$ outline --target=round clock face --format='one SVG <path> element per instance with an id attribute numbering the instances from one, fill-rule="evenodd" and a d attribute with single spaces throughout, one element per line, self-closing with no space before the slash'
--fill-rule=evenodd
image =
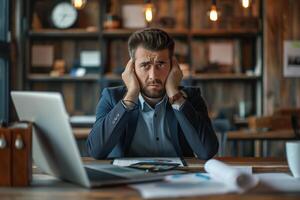
<path id="1" fill-rule="evenodd" d="M 51 20 L 53 24 L 56 28 L 60 28 L 63 29 L 71 27 L 75 22 L 77 18 L 77 12 L 76 10 L 70 3 L 66 2 L 59 2 L 53 9 L 51 15 Z"/>

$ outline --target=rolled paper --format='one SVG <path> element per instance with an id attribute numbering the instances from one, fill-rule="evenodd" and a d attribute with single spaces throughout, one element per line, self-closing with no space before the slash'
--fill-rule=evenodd
<path id="1" fill-rule="evenodd" d="M 230 188 L 237 191 L 238 192 L 244 192 L 254 187 L 258 184 L 259 181 L 257 177 L 253 176 L 252 174 L 246 173 L 242 171 L 215 159 L 211 159 L 206 162 L 204 166 L 205 170 L 212 178 L 225 184 Z"/>

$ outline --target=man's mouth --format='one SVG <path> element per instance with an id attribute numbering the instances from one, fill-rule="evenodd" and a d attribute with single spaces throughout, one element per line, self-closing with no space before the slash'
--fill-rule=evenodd
<path id="1" fill-rule="evenodd" d="M 152 87 L 160 87 L 160 84 L 150 84 L 147 86 Z"/>

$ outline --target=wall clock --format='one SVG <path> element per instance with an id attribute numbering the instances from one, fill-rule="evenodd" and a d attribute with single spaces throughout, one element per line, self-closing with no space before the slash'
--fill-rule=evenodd
<path id="1" fill-rule="evenodd" d="M 55 28 L 64 29 L 69 28 L 74 25 L 78 17 L 78 15 L 77 11 L 73 6 L 73 5 L 68 2 L 63 1 L 56 4 L 53 8 L 51 12 L 51 22 Z"/>

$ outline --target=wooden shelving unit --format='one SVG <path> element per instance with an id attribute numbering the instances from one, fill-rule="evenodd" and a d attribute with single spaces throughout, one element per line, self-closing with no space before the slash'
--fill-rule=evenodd
<path id="1" fill-rule="evenodd" d="M 91 0 L 87 2 L 92 5 L 87 7 L 88 11 L 84 14 L 85 11 L 80 11 L 78 23 L 72 28 L 63 30 L 57 29 L 46 25 L 40 28 L 28 27 L 24 46 L 25 80 L 28 89 L 50 89 L 51 85 L 54 85 L 55 89 L 62 88 L 69 93 L 66 96 L 78 98 L 75 94 L 79 93 L 85 96 L 92 92 L 97 95 L 89 97 L 96 99 L 90 102 L 91 105 L 88 112 L 82 111 L 83 114 L 93 114 L 90 108 L 95 107 L 103 87 L 123 84 L 120 75 L 120 71 L 114 69 L 124 67 L 127 62 L 128 57 L 127 46 L 127 39 L 136 29 L 121 28 L 113 29 L 104 29 L 103 24 L 106 17 L 106 13 L 110 12 L 108 7 L 119 7 L 113 10 L 120 15 L 122 5 L 138 3 L 143 4 L 142 0 L 119 0 L 111 1 L 118 5 L 113 5 L 106 0 Z M 226 102 L 226 105 L 236 103 L 246 97 L 251 103 L 251 114 L 260 114 L 262 110 L 261 106 L 262 98 L 262 50 L 263 46 L 262 33 L 263 29 L 262 24 L 262 0 L 255 1 L 255 4 L 257 12 L 253 18 L 259 22 L 257 27 L 247 27 L 247 23 L 243 23 L 243 27 L 238 28 L 237 24 L 230 24 L 230 26 L 223 26 L 221 20 L 220 24 L 213 24 L 206 20 L 207 14 L 204 8 L 209 7 L 211 0 L 175 0 L 171 1 L 152 1 L 160 5 L 160 10 L 176 9 L 165 13 L 156 13 L 157 16 L 169 15 L 175 20 L 175 24 L 173 28 L 162 28 L 170 34 L 176 41 L 176 46 L 175 53 L 180 54 L 179 61 L 188 65 L 192 75 L 184 77 L 184 81 L 191 83 L 194 86 L 202 87 L 204 97 L 208 98 L 209 109 L 214 109 L 214 105 L 221 101 L 212 97 L 208 91 L 215 91 L 217 87 L 226 90 L 231 87 L 236 88 L 225 93 L 230 96 L 230 92 L 242 94 L 236 100 L 232 97 L 224 97 L 232 102 Z M 205 73 L 202 71 L 198 72 L 199 62 L 195 62 L 203 59 L 194 48 L 198 43 L 202 43 L 203 47 L 207 46 L 206 41 L 231 41 L 239 43 L 240 53 L 240 61 L 237 72 L 223 73 L 213 72 Z M 39 74 L 32 71 L 31 62 L 31 46 L 34 44 L 53 44 L 55 48 L 55 57 L 59 59 L 65 59 L 69 65 L 66 75 L 59 77 L 52 77 L 47 74 Z M 92 49 L 101 52 L 101 64 L 97 74 L 88 74 L 82 77 L 71 77 L 68 73 L 72 65 L 78 65 L 79 54 L 81 50 Z M 49 0 L 30 0 L 25 2 L 26 8 L 26 12 L 25 17 L 29 24 L 33 24 L 33 16 L 36 11 L 35 3 L 48 5 L 52 5 L 53 2 Z M 232 4 L 232 9 L 237 10 L 240 2 L 236 0 L 224 1 L 224 4 Z M 67 99 L 66 104 L 76 106 L 82 103 L 76 103 L 77 99 L 71 101 Z M 88 88 L 94 88 L 93 91 L 84 89 L 79 92 L 75 88 L 81 88 L 81 84 Z M 67 109 L 71 113 L 82 112 L 77 109 L 69 108 Z M 85 22 L 86 16 L 97 20 L 93 22 Z M 255 71 L 257 66 L 261 69 L 258 75 Z M 244 14 L 240 10 L 237 15 L 250 15 Z M 220 18 L 226 18 L 226 13 L 224 13 Z M 65 85 L 69 85 L 72 90 L 68 90 Z M 222 0 L 217 4 L 222 6 Z M 235 85 L 242 85 L 237 89 Z M 155 23 L 149 26 L 157 26 Z M 93 10 L 93 6 L 98 8 Z M 230 17 L 237 18 L 237 16 L 231 16 Z M 85 101 L 84 98 L 79 101 Z M 251 76 L 247 71 L 250 71 Z"/>
<path id="2" fill-rule="evenodd" d="M 106 37 L 128 37 L 134 32 L 139 29 L 115 29 L 111 30 L 104 30 L 103 32 L 103 36 Z M 168 32 L 171 36 L 176 37 L 188 37 L 190 35 L 190 31 L 187 29 L 162 29 Z"/>
<path id="3" fill-rule="evenodd" d="M 204 38 L 211 37 L 255 37 L 261 32 L 257 29 L 235 29 L 225 30 L 227 29 L 213 30 L 215 29 L 210 30 L 204 29 L 199 30 L 194 29 L 196 30 L 191 30 L 191 35 L 194 37 L 206 37 Z"/>
<path id="4" fill-rule="evenodd" d="M 70 75 L 56 76 L 58 77 L 52 76 L 51 76 L 43 74 L 32 74 L 28 76 L 28 80 L 32 82 L 62 82 L 66 81 L 71 82 L 98 82 L 99 80 L 99 75 L 95 74 L 90 74 L 79 77 L 75 77 Z"/>
<path id="5" fill-rule="evenodd" d="M 65 38 L 69 37 L 76 38 L 96 38 L 96 40 L 99 36 L 99 32 L 98 30 L 94 30 L 90 31 L 87 29 L 69 29 L 65 30 L 49 29 L 42 29 L 38 30 L 30 30 L 28 33 L 29 37 L 36 37 L 53 38 L 51 37 L 58 38 Z"/>
<path id="6" fill-rule="evenodd" d="M 214 74 L 201 74 L 193 75 L 189 78 L 195 80 L 197 80 L 207 81 L 208 80 L 222 80 L 227 81 L 231 80 L 242 81 L 252 80 L 255 81 L 261 78 L 261 76 L 255 75 L 238 74 L 234 73 L 233 74 L 229 73 L 225 74 L 227 73 L 222 74 L 220 73 L 216 73 Z"/>

